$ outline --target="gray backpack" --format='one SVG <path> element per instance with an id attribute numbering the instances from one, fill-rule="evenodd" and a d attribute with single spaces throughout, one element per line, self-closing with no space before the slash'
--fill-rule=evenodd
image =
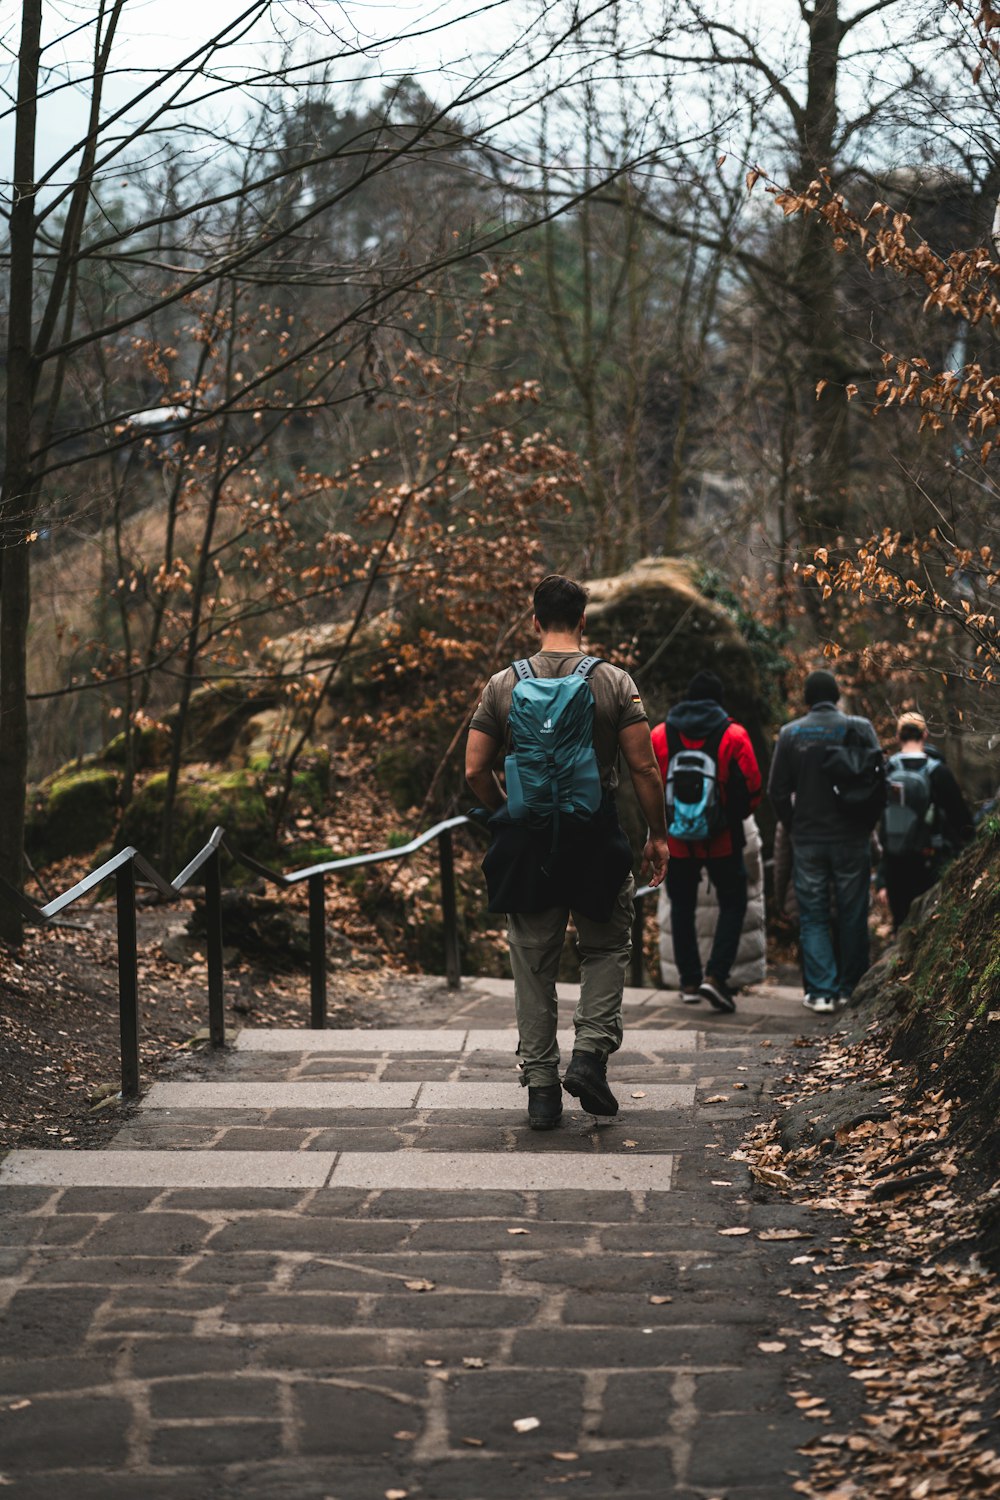
<path id="1" fill-rule="evenodd" d="M 882 823 L 882 844 L 887 855 L 894 856 L 918 855 L 935 846 L 935 831 L 936 813 L 931 782 L 932 762 L 924 756 L 922 764 L 904 765 L 904 758 L 912 761 L 916 758 L 896 754 L 888 760 L 886 782 L 886 803 Z"/>

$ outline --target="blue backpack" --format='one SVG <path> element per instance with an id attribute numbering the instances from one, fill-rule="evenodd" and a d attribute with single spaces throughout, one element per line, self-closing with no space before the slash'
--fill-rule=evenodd
<path id="1" fill-rule="evenodd" d="M 504 762 L 508 815 L 515 820 L 539 826 L 553 825 L 552 850 L 556 848 L 560 817 L 566 814 L 585 821 L 598 812 L 603 798 L 600 771 L 593 744 L 594 700 L 587 678 L 602 658 L 587 656 L 566 677 L 537 678 L 527 660 L 516 660 L 512 665 L 518 679 L 514 686 L 508 720 L 512 747 Z"/>
<path id="2" fill-rule="evenodd" d="M 718 758 L 721 741 L 729 724 L 729 720 L 705 741 L 701 749 L 685 748 L 679 733 L 673 725 L 667 724 L 668 765 L 665 792 L 666 813 L 669 835 L 681 841 L 699 843 L 710 840 L 727 827 L 727 817 L 720 790 Z"/>

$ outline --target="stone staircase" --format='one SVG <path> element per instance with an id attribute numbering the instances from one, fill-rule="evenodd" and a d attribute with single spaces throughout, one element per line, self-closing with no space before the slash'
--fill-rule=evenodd
<path id="1" fill-rule="evenodd" d="M 626 1042 L 608 1072 L 622 1107 L 615 1120 L 597 1122 L 570 1099 L 559 1130 L 530 1132 L 515 1069 L 510 985 L 484 980 L 439 995 L 424 1024 L 354 1031 L 243 1030 L 223 1056 L 188 1059 L 179 1074 L 154 1084 L 106 1151 L 11 1153 L 0 1166 L 0 1306 L 0 1476 L 15 1496 L 46 1496 L 71 1479 L 75 1496 L 373 1500 L 389 1495 L 442 1500 L 558 1494 L 660 1500 L 669 1495 L 761 1500 L 792 1495 L 808 1425 L 784 1394 L 785 1361 L 758 1350 L 789 1312 L 777 1292 L 810 1270 L 789 1265 L 790 1250 L 756 1238 L 761 1229 L 803 1224 L 802 1210 L 753 1200 L 744 1163 L 729 1157 L 747 1124 L 763 1111 L 790 1036 L 823 1027 L 790 992 L 763 988 L 726 1017 L 650 990 L 626 992 Z M 568 990 L 560 1010 L 569 1026 L 575 996 Z"/>

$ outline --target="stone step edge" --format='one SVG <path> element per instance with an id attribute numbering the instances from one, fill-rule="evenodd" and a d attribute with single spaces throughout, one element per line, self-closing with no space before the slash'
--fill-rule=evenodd
<path id="1" fill-rule="evenodd" d="M 225 1082 L 155 1082 L 142 1100 L 142 1109 L 154 1112 L 170 1110 L 362 1110 L 491 1112 L 496 1111 L 524 1112 L 528 1097 L 516 1078 L 498 1082 L 461 1081 L 349 1082 L 314 1080 Z M 692 1108 L 695 1104 L 696 1084 L 620 1084 L 614 1085 L 622 1114 Z"/>
<path id="2" fill-rule="evenodd" d="M 22 1150 L 9 1153 L 0 1164 L 0 1186 L 92 1187 L 97 1188 L 290 1188 L 443 1191 L 505 1190 L 510 1191 L 667 1191 L 671 1188 L 674 1157 L 670 1154 L 599 1154 L 592 1152 L 431 1152 L 415 1150 L 388 1152 L 286 1152 L 119 1150 L 84 1152 Z"/>
<path id="3" fill-rule="evenodd" d="M 232 1045 L 237 1051 L 294 1053 L 325 1052 L 352 1054 L 361 1052 L 463 1055 L 478 1051 L 517 1052 L 517 1033 L 514 1029 L 414 1028 L 334 1029 L 316 1030 L 304 1028 L 243 1028 L 234 1035 Z M 623 1050 L 647 1053 L 689 1052 L 698 1049 L 699 1032 L 689 1029 L 628 1028 Z M 561 1051 L 568 1054 L 573 1046 L 573 1030 L 560 1030 L 558 1040 Z"/>

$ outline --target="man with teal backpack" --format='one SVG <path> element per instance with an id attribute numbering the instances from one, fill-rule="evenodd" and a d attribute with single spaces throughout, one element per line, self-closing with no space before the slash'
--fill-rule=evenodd
<path id="1" fill-rule="evenodd" d="M 531 658 L 518 661 L 489 679 L 472 720 L 466 754 L 466 777 L 478 799 L 490 812 L 491 845 L 484 862 L 491 911 L 506 913 L 518 1028 L 521 1083 L 528 1088 L 528 1117 L 532 1129 L 553 1129 L 562 1114 L 562 1087 L 596 1115 L 615 1115 L 619 1106 L 606 1081 L 607 1058 L 622 1045 L 622 991 L 631 951 L 634 885 L 630 844 L 619 823 L 614 796 L 621 753 L 650 831 L 643 857 L 657 885 L 666 868 L 666 831 L 662 787 L 652 750 L 647 717 L 633 679 L 625 671 L 582 651 L 587 593 L 577 582 L 552 574 L 540 582 L 533 596 L 533 623 L 541 648 Z M 557 1024 L 556 975 L 570 915 L 576 929 L 581 970 L 581 996 L 574 1018 L 574 1054 L 560 1086 Z M 506 797 L 496 777 L 502 760 Z"/>

